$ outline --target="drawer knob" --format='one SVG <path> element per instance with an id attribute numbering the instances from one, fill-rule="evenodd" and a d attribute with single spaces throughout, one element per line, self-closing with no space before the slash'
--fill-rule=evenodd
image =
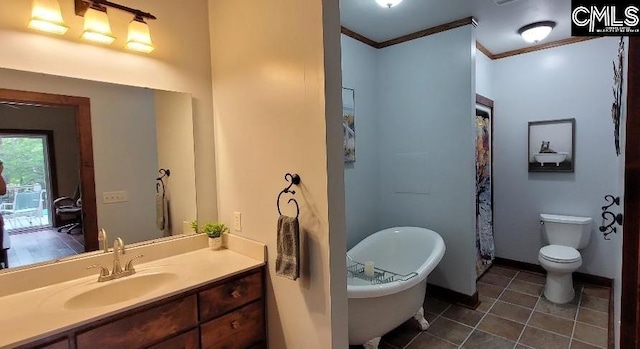
<path id="1" fill-rule="evenodd" d="M 230 295 L 232 296 L 230 297 L 236 298 L 236 299 L 242 296 L 241 292 L 238 290 L 236 289 L 232 291 Z"/>
<path id="2" fill-rule="evenodd" d="M 233 329 L 237 329 L 241 326 L 240 325 L 239 321 L 235 320 L 231 322 L 231 326 Z"/>

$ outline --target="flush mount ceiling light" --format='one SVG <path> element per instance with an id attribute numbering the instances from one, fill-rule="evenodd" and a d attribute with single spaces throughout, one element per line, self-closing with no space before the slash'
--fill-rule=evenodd
<path id="1" fill-rule="evenodd" d="M 404 0 L 376 0 L 376 1 L 380 6 L 390 8 L 395 6 L 401 3 Z"/>
<path id="2" fill-rule="evenodd" d="M 66 33 L 69 28 L 64 23 L 61 13 L 60 6 L 57 0 L 34 0 L 32 4 L 32 12 L 31 19 L 28 26 L 30 28 L 38 30 L 61 35 Z"/>
<path id="3" fill-rule="evenodd" d="M 112 34 L 108 16 L 105 8 L 100 7 L 99 5 L 93 4 L 86 12 L 84 15 L 84 30 L 81 38 L 88 40 L 104 44 L 111 44 L 116 39 Z"/>
<path id="4" fill-rule="evenodd" d="M 543 22 L 538 22 L 527 25 L 519 29 L 518 32 L 526 42 L 532 43 L 536 43 L 546 38 L 550 34 L 554 27 L 555 27 L 556 23 L 552 21 L 541 21 Z"/>

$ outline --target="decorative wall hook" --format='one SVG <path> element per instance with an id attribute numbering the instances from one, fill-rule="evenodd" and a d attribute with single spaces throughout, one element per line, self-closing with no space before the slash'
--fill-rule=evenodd
<path id="1" fill-rule="evenodd" d="M 623 215 L 619 213 L 617 215 L 608 210 L 614 205 L 620 205 L 620 197 L 615 197 L 611 195 L 606 195 L 605 198 L 609 203 L 608 205 L 602 206 L 602 224 L 599 228 L 599 231 L 602 232 L 605 240 L 610 240 L 609 234 L 613 233 L 617 233 L 617 227 L 614 227 L 615 224 L 622 225 L 623 221 Z M 606 222 L 610 220 L 609 224 Z"/>
<path id="2" fill-rule="evenodd" d="M 291 193 L 289 194 L 295 195 L 296 191 L 291 189 L 293 185 L 299 185 L 301 181 L 299 174 L 294 174 L 286 173 L 284 178 L 288 182 L 290 182 L 288 186 L 283 189 L 278 195 L 276 205 L 277 203 L 277 209 L 279 214 L 282 215 L 281 210 L 279 205 L 281 196 L 286 193 Z M 294 198 L 290 198 L 286 203 L 294 203 L 296 207 L 296 218 L 298 218 L 300 210 L 298 203 Z"/>
<path id="3" fill-rule="evenodd" d="M 162 195 L 166 194 L 165 193 L 165 184 L 163 179 L 166 177 L 170 177 L 171 172 L 170 169 L 160 169 L 158 172 L 161 174 L 155 180 L 160 182 L 158 183 L 157 181 L 156 185 L 156 191 L 159 195 L 160 191 L 160 185 L 162 189 Z"/>

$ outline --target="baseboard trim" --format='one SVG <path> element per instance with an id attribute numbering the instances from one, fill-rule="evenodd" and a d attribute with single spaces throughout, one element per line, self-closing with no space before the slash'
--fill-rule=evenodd
<path id="1" fill-rule="evenodd" d="M 539 265 L 525 262 L 518 261 L 502 258 L 495 258 L 494 265 L 503 266 L 518 269 L 529 271 L 537 273 L 546 274 L 546 270 Z M 588 274 L 579 272 L 575 272 L 573 275 L 573 279 L 579 282 L 596 286 L 612 288 L 613 286 L 613 279 Z"/>
<path id="2" fill-rule="evenodd" d="M 432 284 L 428 284 L 426 294 L 430 297 L 439 299 L 450 303 L 459 305 L 468 308 L 472 309 L 476 309 L 480 304 L 477 291 L 471 296 L 439 286 Z"/>

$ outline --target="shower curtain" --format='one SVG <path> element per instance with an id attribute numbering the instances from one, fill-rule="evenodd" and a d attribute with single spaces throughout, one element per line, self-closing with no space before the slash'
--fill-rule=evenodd
<path id="1" fill-rule="evenodd" d="M 483 110 L 476 109 L 476 215 L 476 236 L 477 258 L 476 269 L 478 277 L 482 275 L 488 268 L 495 257 L 495 253 L 493 225 L 491 170 L 492 161 L 491 160 L 491 119 L 489 113 Z"/>

